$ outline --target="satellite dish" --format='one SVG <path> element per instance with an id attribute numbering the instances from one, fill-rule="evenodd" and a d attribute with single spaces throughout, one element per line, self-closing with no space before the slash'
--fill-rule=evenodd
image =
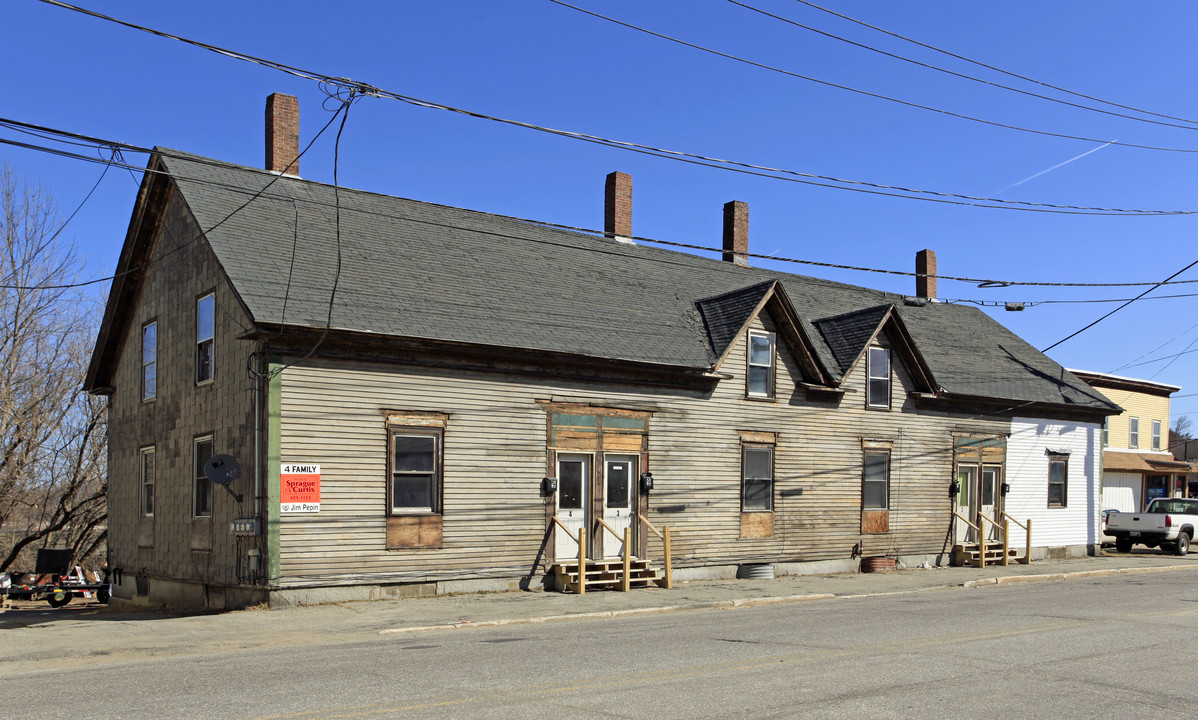
<path id="1" fill-rule="evenodd" d="M 241 470 L 238 462 L 232 455 L 220 454 L 212 457 L 204 464 L 204 474 L 213 484 L 225 486 L 240 478 Z"/>

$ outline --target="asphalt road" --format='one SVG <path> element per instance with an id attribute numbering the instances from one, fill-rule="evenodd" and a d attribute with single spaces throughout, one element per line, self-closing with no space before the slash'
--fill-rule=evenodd
<path id="1" fill-rule="evenodd" d="M 1072 581 L 763 606 L 731 611 L 712 610 L 474 629 L 470 632 L 381 634 L 347 644 L 225 650 L 188 656 L 94 657 L 94 662 L 60 667 L 49 664 L 5 676 L 0 717 L 191 718 L 655 718 L 954 718 L 1153 718 L 1186 713 L 1198 702 L 1198 688 L 1189 678 L 1191 638 L 1198 637 L 1198 573 L 1177 571 Z"/>

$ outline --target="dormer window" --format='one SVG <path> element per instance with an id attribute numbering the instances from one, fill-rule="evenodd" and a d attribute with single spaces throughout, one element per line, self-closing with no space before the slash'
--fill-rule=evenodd
<path id="1" fill-rule="evenodd" d="M 775 337 L 773 333 L 752 331 L 749 334 L 748 363 L 748 370 L 746 388 L 746 393 L 749 397 L 760 398 L 772 398 L 774 394 L 774 373 Z"/>
<path id="2" fill-rule="evenodd" d="M 890 353 L 889 349 L 878 347 L 872 347 L 868 349 L 867 366 L 868 383 L 867 394 L 867 406 L 873 408 L 889 408 L 891 403 L 890 399 L 891 395 L 890 388 L 891 381 L 890 364 Z"/>

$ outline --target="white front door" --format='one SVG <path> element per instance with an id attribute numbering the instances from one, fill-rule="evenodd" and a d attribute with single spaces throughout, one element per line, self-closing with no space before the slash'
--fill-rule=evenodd
<path id="1" fill-rule="evenodd" d="M 958 492 L 957 513 L 962 517 L 967 518 L 970 524 L 963 522 L 959 517 L 954 520 L 955 531 L 955 542 L 959 544 L 975 542 L 975 534 L 969 525 L 976 523 L 977 504 L 977 467 L 972 465 L 959 465 L 958 470 Z"/>
<path id="2" fill-rule="evenodd" d="M 578 546 L 577 539 L 581 530 L 586 527 L 587 490 L 591 475 L 591 459 L 590 455 L 570 454 L 559 454 L 557 458 L 557 467 L 558 489 L 556 495 L 556 516 L 570 531 L 564 533 L 561 527 L 555 527 L 555 536 L 554 557 L 557 562 L 568 562 L 570 558 L 578 559 Z"/>
<path id="3" fill-rule="evenodd" d="M 618 538 L 605 529 L 603 533 L 603 557 L 608 558 L 622 557 L 623 552 L 623 538 L 626 527 L 636 528 L 632 521 L 635 510 L 635 485 L 637 478 L 637 457 L 633 455 L 606 455 L 604 459 L 604 521 L 619 534 Z"/>
<path id="4" fill-rule="evenodd" d="M 997 527 L 998 516 L 996 511 L 1000 491 L 1001 478 L 1000 467 L 991 465 L 984 465 L 982 469 L 980 495 L 980 511 L 987 521 L 987 540 L 999 540 L 1002 536 Z"/>

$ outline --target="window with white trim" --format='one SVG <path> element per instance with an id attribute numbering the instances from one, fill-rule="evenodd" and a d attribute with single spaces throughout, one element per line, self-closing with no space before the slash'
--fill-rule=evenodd
<path id="1" fill-rule="evenodd" d="M 1129 449 L 1137 449 L 1139 446 L 1139 421 L 1138 417 L 1129 417 L 1128 421 L 1129 425 L 1128 445 Z"/>
<path id="2" fill-rule="evenodd" d="M 774 465 L 774 448 L 767 445 L 744 445 L 742 451 L 742 512 L 765 512 L 773 510 Z"/>
<path id="3" fill-rule="evenodd" d="M 774 379 L 775 337 L 773 333 L 758 331 L 750 331 L 748 337 L 748 368 L 746 390 L 747 395 L 751 397 L 770 398 L 774 397 Z"/>
<path id="4" fill-rule="evenodd" d="M 142 363 L 142 401 L 150 400 L 156 398 L 157 354 L 157 321 L 150 321 L 143 326 Z"/>
<path id="5" fill-rule="evenodd" d="M 154 498 L 156 467 L 155 447 L 151 446 L 140 449 L 140 514 L 144 517 L 152 517 L 154 513 Z"/>
<path id="6" fill-rule="evenodd" d="M 1151 449 L 1157 451 L 1161 450 L 1161 421 L 1157 420 L 1151 420 Z"/>
<path id="7" fill-rule="evenodd" d="M 208 478 L 204 470 L 205 465 L 213 454 L 213 436 L 196 437 L 193 446 L 193 517 L 210 517 L 213 512 L 213 484 Z"/>
<path id="8" fill-rule="evenodd" d="M 867 390 L 867 406 L 873 408 L 889 408 L 891 404 L 891 391 L 890 352 L 888 348 L 876 347 L 870 347 L 868 351 L 867 362 L 868 385 Z"/>
<path id="9" fill-rule="evenodd" d="M 209 294 L 198 298 L 196 306 L 196 325 L 197 329 L 196 344 L 196 384 L 212 381 L 214 375 L 214 325 L 215 321 L 214 294 Z"/>
<path id="10" fill-rule="evenodd" d="M 889 452 L 873 450 L 865 450 L 863 461 L 862 507 L 866 510 L 889 510 L 889 480 L 890 458 Z"/>
<path id="11" fill-rule="evenodd" d="M 440 429 L 394 427 L 389 429 L 391 451 L 390 462 L 390 481 L 388 489 L 388 502 L 389 514 L 394 515 L 440 513 L 442 480 L 441 467 L 441 443 L 442 435 Z"/>

